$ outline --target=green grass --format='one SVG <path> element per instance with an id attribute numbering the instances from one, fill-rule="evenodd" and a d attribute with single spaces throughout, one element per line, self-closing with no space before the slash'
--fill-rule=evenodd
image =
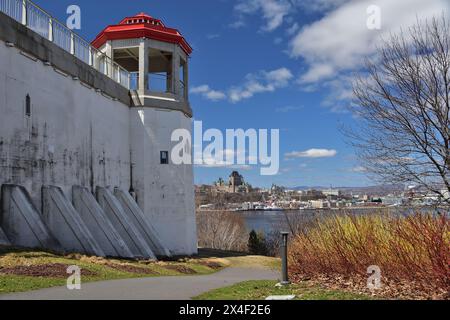
<path id="1" fill-rule="evenodd" d="M 189 274 L 165 268 L 171 266 L 179 266 L 190 268 L 196 272 L 191 275 L 204 275 L 216 272 L 219 269 L 210 267 L 204 264 L 213 261 L 223 267 L 227 266 L 218 261 L 206 258 L 198 259 L 184 259 L 168 262 L 124 260 L 90 257 L 74 254 L 66 256 L 61 256 L 46 252 L 28 250 L 10 249 L 0 248 L 0 294 L 19 292 L 66 285 L 67 278 L 69 274 L 59 277 L 37 276 L 29 276 L 5 274 L 1 272 L 1 268 L 8 268 L 54 264 L 75 265 L 79 267 L 83 270 L 87 270 L 95 273 L 95 275 L 82 275 L 82 283 L 89 282 L 131 278 L 169 276 L 189 276 Z M 118 270 L 108 266 L 108 264 L 121 265 L 140 268 L 151 271 L 153 274 L 137 273 L 128 271 Z"/>
<path id="2" fill-rule="evenodd" d="M 295 295 L 297 300 L 369 300 L 371 297 L 363 295 L 354 294 L 340 291 L 328 290 L 311 286 L 307 282 L 300 284 L 293 284 L 282 288 L 275 287 L 277 281 L 247 281 L 228 287 L 218 289 L 205 293 L 194 298 L 194 300 L 263 300 L 269 296 L 274 295 Z"/>
<path id="3" fill-rule="evenodd" d="M 158 261 L 147 260 L 143 261 L 110 259 L 84 256 L 79 254 L 72 254 L 64 256 L 41 251 L 0 247 L 0 294 L 29 291 L 57 286 L 65 286 L 69 274 L 59 277 L 14 275 L 2 273 L 1 268 L 10 268 L 53 264 L 76 265 L 83 270 L 87 270 L 95 273 L 95 275 L 82 275 L 82 283 L 130 278 L 190 275 L 167 267 L 179 266 L 188 268 L 196 271 L 191 275 L 204 275 L 216 272 L 226 267 L 261 268 L 280 269 L 280 259 L 258 256 L 250 256 L 223 251 L 200 249 L 198 257 L 181 259 L 174 261 Z M 142 268 L 153 272 L 155 274 L 148 274 L 128 272 L 112 268 L 107 264 L 124 265 Z M 209 263 L 215 266 L 204 265 Z"/>

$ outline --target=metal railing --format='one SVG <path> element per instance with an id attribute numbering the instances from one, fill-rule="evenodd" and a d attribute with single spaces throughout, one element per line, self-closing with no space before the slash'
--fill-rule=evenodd
<path id="1" fill-rule="evenodd" d="M 0 0 L 0 11 L 26 26 L 43 37 L 47 39 L 84 62 L 112 79 L 128 89 L 130 89 L 130 73 L 105 54 L 90 45 L 90 43 L 72 31 L 63 24 L 54 18 L 30 0 Z"/>
<path id="2" fill-rule="evenodd" d="M 187 97 L 186 88 L 186 86 L 183 80 L 179 80 L 180 86 L 180 96 L 184 99 L 188 98 Z"/>
<path id="3" fill-rule="evenodd" d="M 19 22 L 22 22 L 22 18 L 23 10 L 22 1 L 14 0 L 0 0 L 0 11 L 6 14 L 12 18 Z"/>
<path id="4" fill-rule="evenodd" d="M 166 74 L 160 73 L 147 73 L 148 80 L 147 89 L 151 92 L 169 93 L 173 93 L 172 89 L 167 87 L 167 81 L 170 81 L 171 77 Z M 130 72 L 130 80 L 129 85 L 130 90 L 139 90 L 139 72 Z M 186 87 L 185 83 L 181 80 L 179 80 L 179 94 L 180 98 L 186 99 L 187 95 L 185 87 Z"/>

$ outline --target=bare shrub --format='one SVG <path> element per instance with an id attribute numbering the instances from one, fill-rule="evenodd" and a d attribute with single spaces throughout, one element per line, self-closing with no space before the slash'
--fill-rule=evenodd
<path id="1" fill-rule="evenodd" d="M 382 215 L 348 216 L 336 216 L 323 219 L 316 227 L 295 236 L 290 247 L 289 256 L 292 274 L 299 277 L 324 275 L 331 276 L 366 276 L 368 266 L 375 265 L 380 267 L 383 275 L 386 279 L 398 281 L 410 281 L 427 288 L 438 288 L 450 291 L 450 253 L 449 220 L 447 215 L 416 214 L 406 217 Z"/>
<path id="2" fill-rule="evenodd" d="M 200 247 L 223 250 L 240 251 L 245 252 L 247 248 L 248 234 L 245 224 L 244 219 L 240 216 L 230 212 L 222 211 L 202 211 L 197 213 L 197 228 L 199 245 Z"/>

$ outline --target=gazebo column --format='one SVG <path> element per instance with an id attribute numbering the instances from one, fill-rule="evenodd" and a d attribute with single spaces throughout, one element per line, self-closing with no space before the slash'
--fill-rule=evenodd
<path id="1" fill-rule="evenodd" d="M 189 69 L 188 64 L 189 66 L 188 60 L 188 56 L 187 58 L 183 68 L 183 74 L 184 90 L 182 93 L 184 96 L 184 98 L 187 102 L 189 99 L 189 94 L 188 96 L 189 90 Z"/>
<path id="2" fill-rule="evenodd" d="M 149 86 L 148 79 L 149 61 L 149 57 L 148 53 L 149 53 L 147 42 L 145 38 L 143 38 L 140 43 L 139 50 L 139 94 L 141 95 L 145 95 L 145 92 L 148 91 Z"/>
<path id="3" fill-rule="evenodd" d="M 179 96 L 180 94 L 180 56 L 178 51 L 176 47 L 173 53 L 172 64 L 172 84 L 173 92 L 175 96 Z"/>
<path id="4" fill-rule="evenodd" d="M 113 78 L 113 62 L 114 58 L 113 55 L 112 40 L 111 42 L 110 40 L 106 42 L 106 56 L 111 59 L 108 61 L 107 62 L 106 69 L 107 67 L 107 73 L 109 76 L 109 77 Z"/>

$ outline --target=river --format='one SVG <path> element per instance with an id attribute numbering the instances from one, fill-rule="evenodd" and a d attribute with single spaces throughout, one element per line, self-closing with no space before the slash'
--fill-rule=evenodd
<path id="1" fill-rule="evenodd" d="M 272 211 L 247 211 L 237 212 L 236 214 L 242 216 L 249 231 L 253 230 L 262 232 L 266 234 L 275 231 L 289 231 L 289 225 L 287 222 L 286 216 L 290 217 L 295 216 L 294 220 L 298 221 L 299 217 L 305 224 L 316 219 L 316 218 L 328 216 L 341 213 L 349 213 L 357 215 L 380 213 L 380 211 L 388 211 L 393 214 L 403 214 L 411 211 L 411 209 L 403 208 L 391 208 L 389 209 L 385 208 L 380 210 L 380 208 L 369 208 L 365 209 L 339 210 L 304 210 Z M 291 224 L 293 218 L 290 218 Z"/>

